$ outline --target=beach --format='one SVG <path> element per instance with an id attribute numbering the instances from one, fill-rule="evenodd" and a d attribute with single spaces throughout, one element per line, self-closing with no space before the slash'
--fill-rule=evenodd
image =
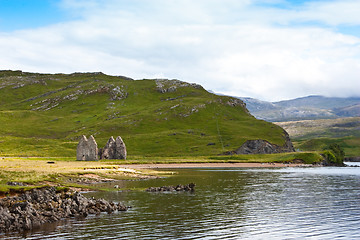
<path id="1" fill-rule="evenodd" d="M 268 168 L 291 167 L 308 167 L 313 165 L 305 164 L 295 164 L 273 163 L 173 163 L 171 164 L 132 164 L 118 165 L 118 167 L 125 168 L 125 169 L 129 168 L 134 169 L 158 169 L 179 168 Z"/>

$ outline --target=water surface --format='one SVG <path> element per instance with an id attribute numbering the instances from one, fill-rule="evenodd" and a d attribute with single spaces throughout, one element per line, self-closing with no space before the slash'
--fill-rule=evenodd
<path id="1" fill-rule="evenodd" d="M 352 168 L 294 168 L 268 169 L 264 168 L 240 169 L 176 169 L 170 170 L 179 173 L 170 178 L 141 181 L 129 181 L 125 183 L 128 187 L 142 187 L 185 184 L 192 182 L 197 184 L 195 192 L 151 193 L 138 191 L 105 193 L 99 192 L 87 193 L 88 196 L 101 197 L 109 200 L 120 201 L 132 206 L 129 211 L 108 215 L 91 216 L 82 220 L 70 220 L 66 222 L 47 226 L 39 230 L 22 235 L 10 234 L 0 236 L 9 239 L 168 239 L 360 239 L 360 168 Z"/>

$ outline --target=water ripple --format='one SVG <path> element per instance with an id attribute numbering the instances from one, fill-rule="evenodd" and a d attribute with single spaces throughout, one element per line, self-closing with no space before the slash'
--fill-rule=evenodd
<path id="1" fill-rule="evenodd" d="M 86 239 L 360 239 L 360 201 L 360 173 L 354 174 L 354 169 L 359 172 L 359 168 L 342 168 L 340 172 L 334 173 L 337 168 L 301 169 L 285 169 L 234 169 L 230 171 L 217 170 L 213 171 L 183 170 L 175 177 L 168 179 L 132 182 L 128 184 L 171 185 L 178 183 L 197 182 L 197 191 L 193 194 L 182 193 L 168 194 L 154 194 L 142 192 L 114 193 L 101 193 L 101 196 L 115 201 L 119 199 L 134 207 L 128 211 L 109 215 L 90 216 L 84 220 L 69 220 L 61 224 L 45 226 L 41 229 L 20 235 L 15 233 L 1 234 L 0 239 L 71 239 L 75 240 Z M 350 169 L 348 173 L 344 173 L 346 169 Z"/>

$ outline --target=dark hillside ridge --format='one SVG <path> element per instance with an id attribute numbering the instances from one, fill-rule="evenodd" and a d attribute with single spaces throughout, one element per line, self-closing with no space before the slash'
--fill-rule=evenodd
<path id="1" fill-rule="evenodd" d="M 284 121 L 303 120 L 326 119 L 330 119 L 346 117 L 355 117 L 360 116 L 360 97 L 344 98 L 317 96 L 308 96 L 306 97 L 298 98 L 290 100 L 286 100 L 277 102 L 268 102 L 250 98 L 240 98 L 246 103 L 247 107 L 252 114 L 259 119 L 263 119 L 267 121 L 278 122 Z"/>
<path id="2" fill-rule="evenodd" d="M 134 80 L 130 78 L 119 76 L 111 76 L 101 73 L 46 74 L 30 73 L 19 71 L 0 71 L 0 156 L 66 156 L 76 158 L 76 145 L 82 135 L 93 135 L 100 142 L 106 142 L 109 136 L 121 136 L 127 146 L 128 156 L 202 156 L 215 155 L 236 149 L 249 140 L 261 139 L 280 146 L 286 145 L 286 134 L 281 127 L 255 118 L 249 113 L 243 101 L 233 97 L 216 95 L 208 92 L 199 85 L 176 80 L 158 79 Z"/>

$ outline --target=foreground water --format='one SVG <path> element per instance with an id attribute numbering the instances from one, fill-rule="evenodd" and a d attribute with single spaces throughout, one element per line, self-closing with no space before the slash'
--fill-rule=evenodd
<path id="1" fill-rule="evenodd" d="M 48 225 L 39 230 L 22 234 L 14 234 L 0 235 L 0 238 L 13 239 L 168 239 L 360 239 L 360 168 L 293 168 L 271 169 L 258 168 L 260 169 L 179 169 L 170 170 L 179 173 L 170 178 L 142 181 L 131 181 L 124 183 L 129 187 L 142 187 L 185 184 L 193 182 L 197 184 L 195 193 L 152 193 L 135 191 L 131 192 L 93 193 L 87 193 L 88 196 L 101 197 L 109 200 L 120 201 L 133 207 L 128 211 L 109 215 L 90 216 L 82 220 L 71 220 L 53 225 Z"/>

